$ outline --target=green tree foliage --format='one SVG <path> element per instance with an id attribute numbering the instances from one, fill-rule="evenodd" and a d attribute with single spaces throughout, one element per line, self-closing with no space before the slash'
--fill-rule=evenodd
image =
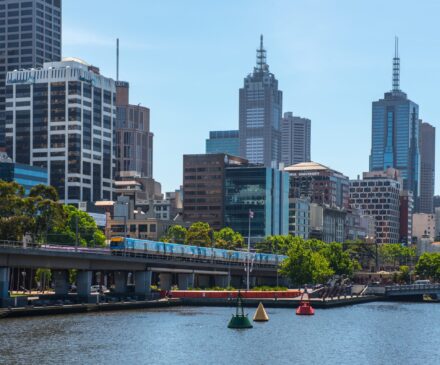
<path id="1" fill-rule="evenodd" d="M 85 212 L 79 210 L 73 206 L 69 205 L 64 205 L 63 208 L 65 219 L 62 225 L 57 226 L 52 229 L 49 235 L 49 242 L 56 243 L 75 244 L 76 240 L 76 226 L 78 222 L 78 244 L 81 246 L 88 246 L 92 247 L 105 245 L 105 237 L 101 230 L 97 226 L 93 218 Z"/>
<path id="2" fill-rule="evenodd" d="M 161 237 L 161 241 L 164 242 L 178 243 L 181 244 L 185 243 L 187 232 L 186 228 L 180 225 L 174 225 L 169 227 L 166 233 L 166 234 Z"/>
<path id="3" fill-rule="evenodd" d="M 398 265 L 402 264 L 406 264 L 412 260 L 415 256 L 415 249 L 411 247 L 406 247 L 399 244 L 381 244 L 378 249 L 380 261 L 382 265 L 386 265 L 394 267 L 400 266 Z"/>
<path id="4" fill-rule="evenodd" d="M 38 287 L 39 286 L 42 290 L 46 290 L 50 285 L 52 274 L 50 269 L 49 269 L 40 268 L 36 270 L 35 277 L 35 281 Z"/>
<path id="5" fill-rule="evenodd" d="M 49 224 L 57 225 L 62 219 L 62 211 L 61 206 L 57 201 L 58 197 L 56 191 L 53 187 L 49 187 L 42 185 L 37 185 L 31 189 L 29 196 L 24 196 L 24 188 L 15 182 L 8 182 L 0 181 L 0 235 L 1 239 L 12 240 L 21 240 L 24 235 L 28 234 L 32 237 L 34 242 L 43 241 L 48 231 Z"/>
<path id="6" fill-rule="evenodd" d="M 440 253 L 423 253 L 420 257 L 416 265 L 415 269 L 417 274 L 423 278 L 432 279 L 437 282 L 440 278 Z"/>
<path id="7" fill-rule="evenodd" d="M 403 282 L 408 284 L 410 281 L 410 275 L 411 275 L 409 266 L 403 265 L 399 268 L 398 280 L 399 282 Z"/>
<path id="8" fill-rule="evenodd" d="M 354 270 L 360 268 L 359 263 L 355 260 L 351 259 L 349 252 L 343 250 L 343 244 L 334 242 L 333 243 L 327 244 L 322 247 L 319 252 L 328 260 L 330 268 L 338 275 L 352 275 Z"/>
<path id="9" fill-rule="evenodd" d="M 233 250 L 243 247 L 244 239 L 242 235 L 229 227 L 225 227 L 219 231 L 214 233 L 215 247 L 220 248 L 226 249 Z"/>
<path id="10" fill-rule="evenodd" d="M 292 240 L 287 251 L 287 257 L 281 264 L 280 273 L 286 276 L 295 284 L 300 286 L 309 283 L 313 283 L 322 282 L 326 280 L 334 274 L 334 272 L 330 267 L 329 263 L 322 253 L 312 250 L 299 240 Z"/>
<path id="11" fill-rule="evenodd" d="M 189 245 L 204 246 L 210 246 L 212 242 L 212 231 L 210 226 L 208 223 L 200 222 L 196 222 L 191 225 L 187 232 L 186 237 L 185 243 Z"/>

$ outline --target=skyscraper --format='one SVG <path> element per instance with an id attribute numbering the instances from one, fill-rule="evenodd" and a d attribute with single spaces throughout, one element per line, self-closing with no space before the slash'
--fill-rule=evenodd
<path id="1" fill-rule="evenodd" d="M 61 61 L 61 0 L 2 0 L 0 4 L 0 146 L 4 146 L 5 111 L 6 73 L 9 71 L 42 67 L 44 62 Z"/>
<path id="2" fill-rule="evenodd" d="M 257 51 L 257 59 L 256 66 L 251 74 L 244 79 L 244 86 L 239 91 L 239 122 L 240 144 L 240 156 L 247 159 L 252 163 L 261 163 L 268 167 L 274 162 L 278 163 L 281 159 L 281 134 L 280 127 L 282 111 L 282 91 L 278 90 L 278 82 L 273 74 L 269 72 L 269 67 L 266 61 L 266 51 L 263 46 L 263 36 L 260 37 L 260 47 Z"/>
<path id="3" fill-rule="evenodd" d="M 311 134 L 311 123 L 310 119 L 293 116 L 292 112 L 285 112 L 281 124 L 281 161 L 287 166 L 303 162 L 310 162 L 311 158 L 310 154 Z"/>
<path id="4" fill-rule="evenodd" d="M 112 199 L 114 171 L 114 125 L 116 117 L 115 98 L 115 81 L 99 74 L 99 69 L 77 59 L 65 59 L 64 61 L 45 63 L 43 69 L 15 71 L 7 73 L 6 142 L 7 153 L 12 157 L 14 162 L 47 168 L 50 184 L 57 188 L 61 200 L 68 204 L 77 204 L 82 201 L 93 202 L 103 199 L 108 200 Z"/>
<path id="5" fill-rule="evenodd" d="M 116 131 L 116 175 L 129 171 L 140 177 L 147 177 L 151 178 L 153 175 L 153 134 L 150 130 L 150 110 L 142 106 L 129 104 L 129 86 L 128 82 L 120 81 L 116 81 L 116 104 L 117 108 Z"/>
<path id="6" fill-rule="evenodd" d="M 372 145 L 370 159 L 370 171 L 382 171 L 390 167 L 395 168 L 399 170 L 403 181 L 403 189 L 412 191 L 415 201 L 417 201 L 420 193 L 419 189 L 420 177 L 420 163 L 419 140 L 420 123 L 418 115 L 419 109 L 418 105 L 412 101 L 408 99 L 406 94 L 400 90 L 400 59 L 398 53 L 398 41 L 396 37 L 395 48 L 395 55 L 393 59 L 393 86 L 391 91 L 384 94 L 384 98 L 372 103 Z"/>
<path id="7" fill-rule="evenodd" d="M 434 213 L 434 208 L 433 204 L 434 202 L 435 170 L 435 127 L 434 127 L 428 123 L 421 122 L 420 139 L 421 170 L 420 181 L 420 194 L 418 207 L 418 211 L 422 213 Z"/>

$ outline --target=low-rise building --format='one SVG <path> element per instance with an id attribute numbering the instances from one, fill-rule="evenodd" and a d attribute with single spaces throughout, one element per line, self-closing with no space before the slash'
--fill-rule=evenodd
<path id="1" fill-rule="evenodd" d="M 47 169 L 42 167 L 34 166 L 26 165 L 28 164 L 13 163 L 6 153 L 0 151 L 0 179 L 5 181 L 10 182 L 14 181 L 23 186 L 25 190 L 25 194 L 27 195 L 32 187 L 41 184 L 48 185 L 48 176 Z"/>
<path id="2" fill-rule="evenodd" d="M 345 225 L 346 213 L 345 209 L 333 208 L 314 203 L 310 203 L 310 229 L 309 238 L 313 238 L 321 240 L 328 243 L 335 242 L 339 242 L 341 243 L 345 241 Z"/>
<path id="3" fill-rule="evenodd" d="M 413 227 L 413 235 L 414 239 L 420 242 L 422 238 L 430 239 L 430 242 L 434 242 L 435 238 L 436 224 L 436 219 L 434 214 L 421 213 L 417 213 L 412 215 Z"/>

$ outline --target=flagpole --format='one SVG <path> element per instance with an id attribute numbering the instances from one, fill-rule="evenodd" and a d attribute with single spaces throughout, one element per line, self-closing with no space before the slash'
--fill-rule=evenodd
<path id="1" fill-rule="evenodd" d="M 248 235 L 248 243 L 247 252 L 248 250 L 247 257 L 247 291 L 249 291 L 250 287 L 250 282 L 249 284 L 250 276 L 250 244 L 251 226 L 251 210 L 249 210 L 249 215 L 248 220 L 249 218 Z"/>

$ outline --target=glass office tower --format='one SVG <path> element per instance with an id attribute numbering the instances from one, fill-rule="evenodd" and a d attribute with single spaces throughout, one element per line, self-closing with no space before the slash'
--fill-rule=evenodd
<path id="1" fill-rule="evenodd" d="M 279 170 L 262 166 L 230 166 L 225 169 L 225 183 L 224 225 L 233 229 L 239 232 L 245 237 L 249 237 L 249 209 L 254 213 L 251 222 L 251 242 L 254 243 L 259 241 L 265 237 L 271 235 L 284 235 L 288 234 L 288 222 L 289 206 L 288 201 L 289 179 L 288 174 Z"/>
<path id="2" fill-rule="evenodd" d="M 372 145 L 370 159 L 370 171 L 383 171 L 390 167 L 398 169 L 403 180 L 403 189 L 412 191 L 416 202 L 419 195 L 420 165 L 419 136 L 420 129 L 419 108 L 417 104 L 407 98 L 406 94 L 400 90 L 399 84 L 400 76 L 400 59 L 398 55 L 398 45 L 396 40 L 396 45 L 395 56 L 393 60 L 393 86 L 392 91 L 385 93 L 384 98 L 372 103 Z"/>
<path id="3" fill-rule="evenodd" d="M 6 73 L 9 71 L 42 67 L 44 62 L 61 61 L 61 0 L 1 0 L 0 5 L 0 146 L 4 146 L 5 110 L 5 87 Z"/>
<path id="4" fill-rule="evenodd" d="M 280 128 L 282 109 L 282 91 L 278 90 L 278 82 L 273 74 L 269 72 L 269 67 L 266 62 L 266 51 L 263 47 L 263 38 L 261 35 L 260 47 L 257 51 L 257 64 L 252 74 L 249 74 L 244 81 L 244 87 L 239 90 L 239 123 L 240 145 L 240 157 L 246 158 L 252 163 L 261 163 L 268 167 L 272 166 L 273 162 L 278 163 L 281 159 L 281 132 Z"/>

